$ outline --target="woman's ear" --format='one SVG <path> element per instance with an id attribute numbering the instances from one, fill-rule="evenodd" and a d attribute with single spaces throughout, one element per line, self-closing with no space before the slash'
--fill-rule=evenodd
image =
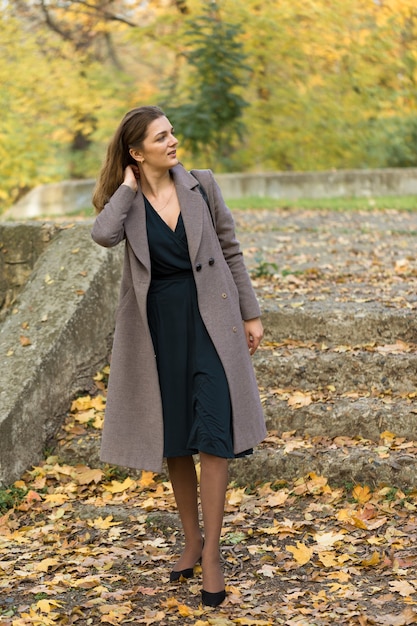
<path id="1" fill-rule="evenodd" d="M 138 150 L 134 148 L 130 148 L 129 151 L 130 156 L 137 162 L 139 162 L 139 163 L 143 161 L 143 158 L 141 154 Z"/>

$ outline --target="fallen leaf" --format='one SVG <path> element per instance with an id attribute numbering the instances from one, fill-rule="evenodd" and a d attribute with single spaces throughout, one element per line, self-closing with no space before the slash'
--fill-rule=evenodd
<path id="1" fill-rule="evenodd" d="M 307 546 L 301 542 L 297 542 L 296 546 L 291 546 L 293 545 L 286 546 L 286 550 L 292 553 L 297 563 L 302 566 L 309 562 L 313 554 L 313 549 Z"/>

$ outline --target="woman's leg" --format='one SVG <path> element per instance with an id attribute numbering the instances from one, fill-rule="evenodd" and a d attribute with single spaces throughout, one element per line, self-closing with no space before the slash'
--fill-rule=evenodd
<path id="1" fill-rule="evenodd" d="M 220 560 L 220 550 L 219 546 L 224 514 L 225 498 L 228 481 L 228 459 L 218 457 L 204 453 L 200 453 L 201 472 L 200 481 L 200 493 L 204 527 L 204 544 L 202 560 L 203 576 L 203 589 L 210 593 L 216 593 L 224 589 L 224 578 Z"/>
<path id="2" fill-rule="evenodd" d="M 197 488 L 197 479 L 193 456 L 167 458 L 170 479 L 172 484 L 177 505 L 184 533 L 185 547 L 183 552 L 173 569 L 179 571 L 193 567 L 197 562 L 201 555 L 203 542 L 199 522 Z"/>

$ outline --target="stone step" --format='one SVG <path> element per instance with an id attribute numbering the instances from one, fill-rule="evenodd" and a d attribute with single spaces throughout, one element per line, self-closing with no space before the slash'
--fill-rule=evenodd
<path id="1" fill-rule="evenodd" d="M 417 343 L 417 257 L 415 253 L 417 240 L 417 213 L 391 210 L 377 212 L 367 211 L 338 212 L 321 210 L 279 209 L 269 211 L 235 212 L 237 231 L 248 267 L 251 272 L 261 305 L 267 338 L 277 341 L 290 337 L 301 340 L 324 341 L 333 344 L 376 342 L 381 343 L 394 343 L 397 339 Z"/>
<path id="2" fill-rule="evenodd" d="M 302 406 L 302 402 L 309 402 L 309 396 L 297 396 L 296 391 L 288 394 L 274 395 L 262 394 L 264 412 L 268 429 L 278 431 L 279 433 L 293 431 L 300 436 L 326 436 L 332 438 L 342 436 L 355 436 L 377 442 L 383 432 L 389 431 L 400 437 L 404 437 L 411 440 L 416 437 L 417 429 L 417 402 L 403 399 L 387 397 L 383 399 L 373 398 L 330 398 L 326 401 L 314 401 L 310 404 Z M 288 404 L 299 400 L 300 404 Z"/>
<path id="3" fill-rule="evenodd" d="M 311 473 L 325 477 L 331 485 L 359 484 L 374 487 L 382 484 L 403 489 L 412 489 L 417 487 L 417 442 L 385 433 L 381 437 L 377 436 L 374 442 L 349 435 L 334 437 L 330 434 L 311 436 L 297 436 L 292 433 L 281 433 L 270 429 L 265 441 L 257 447 L 251 456 L 230 462 L 229 480 L 241 486 L 264 482 L 289 481 L 305 477 L 306 483 Z M 79 433 L 71 438 L 63 431 L 58 435 L 55 453 L 60 463 L 74 465 L 87 463 L 91 467 L 106 467 L 99 461 L 100 431 L 88 428 L 83 434 Z M 133 477 L 140 475 L 140 472 L 126 468 L 126 472 Z M 167 475 L 167 467 L 163 473 Z"/>
<path id="4" fill-rule="evenodd" d="M 415 310 L 408 308 L 393 309 L 377 303 L 344 302 L 336 302 L 330 296 L 326 301 L 314 302 L 306 302 L 301 306 L 297 307 L 291 306 L 294 302 L 280 306 L 279 302 L 273 297 L 266 299 L 258 286 L 257 291 L 261 304 L 265 334 L 265 339 L 271 341 L 281 341 L 290 338 L 301 341 L 308 341 L 336 346 L 341 345 L 352 345 L 376 343 L 381 345 L 394 343 L 399 340 L 409 343 L 417 343 L 417 316 Z"/>
<path id="5" fill-rule="evenodd" d="M 296 389 L 328 392 L 331 390 L 339 395 L 347 392 L 372 393 L 382 393 L 409 394 L 417 391 L 417 351 L 413 345 L 398 343 L 387 346 L 371 346 L 367 349 L 353 348 L 346 346 L 340 346 L 333 349 L 327 349 L 327 345 L 297 348 L 285 347 L 261 347 L 253 357 L 259 384 L 264 387 L 296 388 Z"/>
<path id="6" fill-rule="evenodd" d="M 342 486 L 349 484 L 367 485 L 372 488 L 382 484 L 403 489 L 414 489 L 417 485 L 417 443 L 410 442 L 410 447 L 391 450 L 389 447 L 357 445 L 331 445 L 331 441 L 317 442 L 300 440 L 298 448 L 295 441 L 277 443 L 272 436 L 269 446 L 258 449 L 252 456 L 232 461 L 230 465 L 230 479 L 241 485 L 279 480 L 288 481 L 305 477 L 306 488 L 309 488 L 309 476 L 314 475 L 325 477 L 330 484 Z M 313 494 L 315 484 L 313 479 L 310 488 Z"/>

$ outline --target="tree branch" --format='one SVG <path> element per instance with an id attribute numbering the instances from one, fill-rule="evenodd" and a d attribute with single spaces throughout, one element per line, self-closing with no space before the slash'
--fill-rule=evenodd
<path id="1" fill-rule="evenodd" d="M 78 4 L 96 13 L 101 15 L 104 19 L 111 21 L 117 21 L 127 25 L 131 27 L 137 27 L 138 25 L 124 17 L 111 12 L 104 8 L 95 6 L 91 4 L 85 0 L 72 0 L 73 4 Z"/>

